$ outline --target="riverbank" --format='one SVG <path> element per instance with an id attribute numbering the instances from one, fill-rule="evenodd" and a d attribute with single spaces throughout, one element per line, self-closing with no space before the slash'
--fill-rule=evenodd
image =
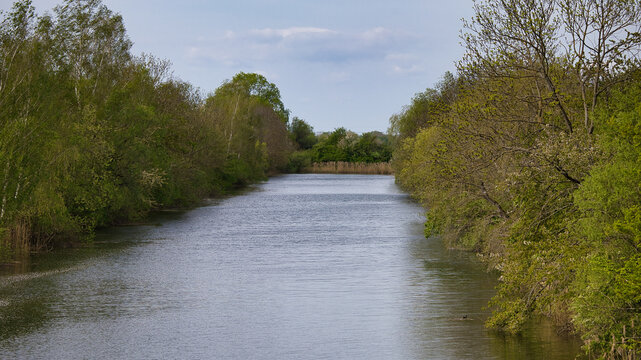
<path id="1" fill-rule="evenodd" d="M 90 229 L 82 233 L 69 234 L 65 233 L 54 234 L 44 237 L 32 230 L 33 225 L 24 220 L 17 223 L 12 227 L 0 233 L 0 268 L 22 267 L 24 263 L 29 263 L 31 257 L 44 253 L 48 253 L 63 249 L 80 248 L 92 244 L 97 233 L 119 228 L 146 226 L 154 226 L 158 224 L 154 219 L 161 214 L 183 213 L 204 206 L 211 201 L 216 201 L 235 196 L 241 195 L 255 184 L 268 180 L 268 177 L 260 177 L 241 184 L 223 183 L 216 184 L 216 191 L 197 200 L 191 200 L 180 205 L 168 205 L 149 210 L 142 215 L 132 218 L 120 218 L 110 223 Z M 283 173 L 272 172 L 269 177 L 281 175 Z"/>
<path id="2" fill-rule="evenodd" d="M 389 162 L 372 163 L 352 162 L 333 161 L 329 162 L 314 163 L 302 172 L 309 173 L 340 174 L 357 174 L 380 175 L 393 175 L 393 170 Z"/>
<path id="3" fill-rule="evenodd" d="M 286 169 L 289 156 L 295 149 L 288 127 L 289 113 L 282 101 L 277 86 L 257 73 L 238 73 L 207 95 L 192 85 L 171 76 L 170 64 L 151 55 L 136 56 L 130 51 L 132 44 L 125 30 L 123 18 L 98 2 L 66 2 L 49 16 L 40 19 L 30 1 L 18 1 L 9 12 L 0 13 L 0 62 L 13 64 L 3 71 L 0 95 L 0 263 L 17 255 L 47 250 L 91 238 L 95 229 L 123 223 L 138 223 L 151 212 L 159 209 L 191 207 L 212 194 L 218 194 L 238 185 L 246 185 L 266 178 L 267 174 Z M 96 63 L 74 59 L 101 59 Z"/>

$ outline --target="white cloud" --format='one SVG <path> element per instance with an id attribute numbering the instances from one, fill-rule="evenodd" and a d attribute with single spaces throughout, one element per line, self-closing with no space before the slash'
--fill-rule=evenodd
<path id="1" fill-rule="evenodd" d="M 382 27 L 376 27 L 378 28 L 371 29 L 366 31 L 361 34 L 360 33 L 360 37 L 364 40 L 371 41 L 376 41 L 385 40 L 389 37 L 394 35 L 394 33 Z"/>
<path id="2" fill-rule="evenodd" d="M 391 69 L 391 73 L 395 75 L 409 75 L 424 72 L 425 68 L 424 69 L 425 64 L 423 59 L 417 55 L 413 53 L 392 53 L 388 54 L 385 58 L 385 62 L 388 69 Z"/>
<path id="3" fill-rule="evenodd" d="M 267 28 L 250 30 L 243 32 L 226 31 L 221 37 L 205 40 L 198 39 L 188 50 L 186 55 L 189 60 L 199 62 L 208 62 L 213 61 L 228 65 L 235 64 L 252 63 L 258 61 L 274 61 L 293 60 L 309 62 L 338 63 L 366 61 L 385 61 L 388 57 L 411 46 L 417 38 L 417 36 L 380 27 L 373 28 L 358 32 L 348 32 L 316 27 L 290 27 L 279 29 Z"/>
<path id="4" fill-rule="evenodd" d="M 289 27 L 291 28 L 279 29 L 270 29 L 272 28 L 258 29 L 250 30 L 247 34 L 252 35 L 259 37 L 270 38 L 279 38 L 283 39 L 299 37 L 298 38 L 312 37 L 314 36 L 333 35 L 338 33 L 328 29 L 312 27 Z"/>
<path id="5" fill-rule="evenodd" d="M 416 61 L 418 58 L 418 56 L 412 53 L 391 53 L 386 55 L 385 60 L 394 62 L 395 61 Z"/>
<path id="6" fill-rule="evenodd" d="M 418 73 L 423 71 L 423 68 L 417 65 L 413 65 L 406 67 L 400 66 L 395 64 L 392 68 L 393 72 L 397 74 L 403 74 L 403 75 L 407 74 L 411 74 Z"/>

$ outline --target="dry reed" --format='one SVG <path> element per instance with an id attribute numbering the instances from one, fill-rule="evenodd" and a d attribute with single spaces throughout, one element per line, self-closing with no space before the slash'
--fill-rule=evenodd
<path id="1" fill-rule="evenodd" d="M 356 162 L 358 163 L 346 162 L 323 162 L 321 163 L 314 163 L 309 167 L 305 168 L 303 172 L 310 173 L 320 173 L 343 174 L 359 174 L 382 175 L 390 175 L 394 173 L 389 162 L 375 163 L 364 163 Z"/>
<path id="2" fill-rule="evenodd" d="M 17 221 L 9 231 L 9 244 L 16 254 L 28 254 L 31 249 L 30 243 L 31 237 L 31 228 L 29 223 L 26 220 L 22 219 Z"/>
<path id="3" fill-rule="evenodd" d="M 16 220 L 13 224 L 0 234 L 0 254 L 3 259 L 9 255 L 19 257 L 28 255 L 31 253 L 49 249 L 54 234 L 40 234 L 32 232 L 32 225 L 29 219 L 22 218 Z"/>

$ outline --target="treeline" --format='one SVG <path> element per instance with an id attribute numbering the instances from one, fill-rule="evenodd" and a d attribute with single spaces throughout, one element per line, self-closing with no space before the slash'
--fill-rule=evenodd
<path id="1" fill-rule="evenodd" d="M 474 4 L 475 15 L 466 25 L 462 38 L 467 50 L 458 67 L 458 75 L 446 74 L 437 87 L 416 95 L 411 104 L 391 118 L 391 130 L 399 142 L 392 159 L 398 182 L 427 206 L 426 236 L 438 234 L 452 246 L 474 250 L 492 267 L 501 271 L 499 290 L 491 305 L 495 310 L 487 325 L 517 333 L 531 316 L 546 315 L 564 329 L 582 334 L 586 350 L 592 357 L 633 359 L 641 353 L 641 166 L 641 73 L 639 66 L 641 2 L 622 0 L 483 0 Z"/>
<path id="2" fill-rule="evenodd" d="M 15 254 L 51 247 L 57 242 L 77 241 L 90 235 L 96 227 L 136 221 L 155 209 L 189 206 L 210 195 L 224 192 L 232 187 L 263 179 L 269 173 L 285 170 L 294 147 L 287 125 L 289 114 L 282 103 L 278 89 L 261 75 L 240 73 L 205 98 L 189 84 L 172 77 L 169 64 L 149 56 L 133 57 L 122 18 L 101 4 L 100 0 L 67 0 L 49 15 L 37 16 L 29 0 L 16 2 L 10 12 L 3 13 L 0 25 L 0 262 Z"/>
<path id="3" fill-rule="evenodd" d="M 376 131 L 365 133 L 360 135 L 341 127 L 331 132 L 325 132 L 315 136 L 311 126 L 299 118 L 294 117 L 291 124 L 292 137 L 299 150 L 290 156 L 289 171 L 294 172 L 308 171 L 317 172 L 325 172 L 321 169 L 328 168 L 343 169 L 342 173 L 378 173 L 383 166 L 378 164 L 390 162 L 392 154 L 392 148 L 388 135 Z M 348 164 L 362 164 L 356 167 Z M 377 164 L 376 166 L 368 166 L 368 164 Z"/>

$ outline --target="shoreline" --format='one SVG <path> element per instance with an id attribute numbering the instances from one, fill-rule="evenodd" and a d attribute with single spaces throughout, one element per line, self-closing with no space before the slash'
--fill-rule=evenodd
<path id="1" fill-rule="evenodd" d="M 394 175 L 390 162 L 369 163 L 355 162 L 331 161 L 327 162 L 314 163 L 310 166 L 303 169 L 302 173 L 315 173 L 338 174 L 353 174 L 376 175 Z"/>

